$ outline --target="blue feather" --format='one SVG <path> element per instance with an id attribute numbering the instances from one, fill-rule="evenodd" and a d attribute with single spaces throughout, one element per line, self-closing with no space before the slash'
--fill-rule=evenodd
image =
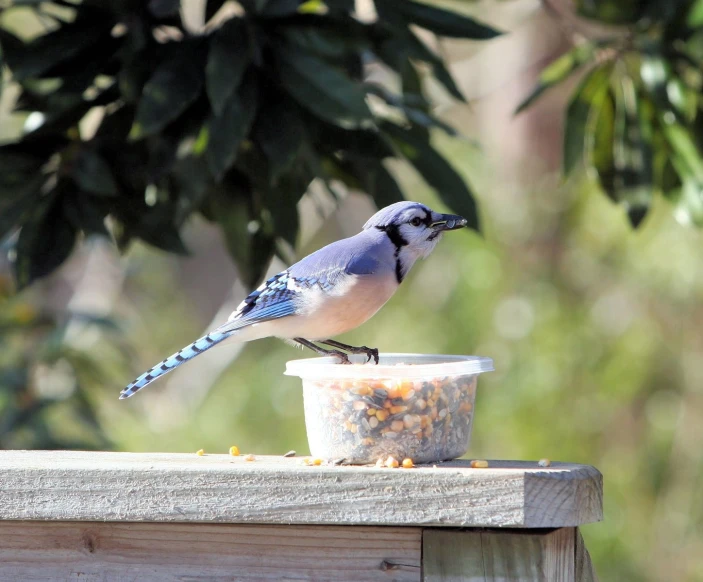
<path id="1" fill-rule="evenodd" d="M 170 356 L 140 376 L 133 382 L 128 385 L 120 394 L 120 399 L 128 398 L 158 378 L 164 375 L 189 360 L 220 343 L 233 333 L 215 330 L 192 343 L 188 346 Z"/>

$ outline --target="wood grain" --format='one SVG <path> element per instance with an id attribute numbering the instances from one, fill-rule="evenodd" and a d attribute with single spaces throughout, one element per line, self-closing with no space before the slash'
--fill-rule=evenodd
<path id="1" fill-rule="evenodd" d="M 574 582 L 574 555 L 575 527 L 546 531 L 466 531 L 427 529 L 423 531 L 423 582 Z"/>
<path id="2" fill-rule="evenodd" d="M 580 531 L 576 528 L 575 535 L 575 582 L 599 582 L 598 578 L 593 565 L 589 554 Z"/>
<path id="3" fill-rule="evenodd" d="M 104 453 L 87 452 L 5 451 L 0 452 L 0 520 L 206 522 L 274 524 L 391 525 L 463 527 L 555 527 L 574 526 L 602 519 L 602 477 L 594 467 L 562 463 L 541 469 L 535 462 L 491 461 L 489 469 L 471 469 L 465 460 L 407 470 L 364 467 L 303 466 L 297 458 L 259 457 L 254 462 L 224 455 Z"/>
<path id="4" fill-rule="evenodd" d="M 11 582 L 77 581 L 84 582 L 215 581 L 219 582 L 268 580 L 420 582 L 421 530 L 417 528 L 395 528 L 312 526 L 239 526 L 224 524 L 63 523 L 15 522 L 0 522 L 0 580 Z"/>

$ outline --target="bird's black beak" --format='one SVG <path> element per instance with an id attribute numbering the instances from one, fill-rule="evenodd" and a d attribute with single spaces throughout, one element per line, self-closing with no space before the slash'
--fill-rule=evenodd
<path id="1" fill-rule="evenodd" d="M 464 218 L 458 215 L 442 214 L 440 220 L 436 221 L 431 224 L 431 227 L 438 232 L 460 229 L 466 227 L 468 221 Z"/>

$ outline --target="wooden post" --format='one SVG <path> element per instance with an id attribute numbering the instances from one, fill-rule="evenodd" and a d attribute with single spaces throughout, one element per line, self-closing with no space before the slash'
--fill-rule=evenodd
<path id="1" fill-rule="evenodd" d="M 577 526 L 602 519 L 602 478 L 593 467 L 561 463 L 543 469 L 535 463 L 491 461 L 489 469 L 471 469 L 465 460 L 406 470 L 368 467 L 304 466 L 298 459 L 260 457 L 248 462 L 241 456 L 9 451 L 0 453 L 0 580 L 252 580 L 316 580 L 445 582 L 534 580 L 591 582 L 596 579 Z"/>

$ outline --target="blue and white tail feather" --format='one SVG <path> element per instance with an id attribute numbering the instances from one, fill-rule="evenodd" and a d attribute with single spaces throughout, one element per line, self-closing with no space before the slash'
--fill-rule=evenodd
<path id="1" fill-rule="evenodd" d="M 188 361 L 207 350 L 215 346 L 232 335 L 235 331 L 221 332 L 215 330 L 202 337 L 164 360 L 140 376 L 120 392 L 120 399 L 124 399 L 128 398 L 155 380 L 171 371 L 180 365 Z"/>

